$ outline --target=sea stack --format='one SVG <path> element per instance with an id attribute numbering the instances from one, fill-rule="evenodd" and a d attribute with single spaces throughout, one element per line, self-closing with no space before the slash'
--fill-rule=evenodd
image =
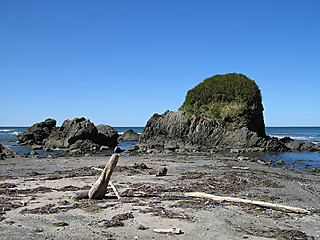
<path id="1" fill-rule="evenodd" d="M 260 90 L 255 82 L 242 74 L 230 73 L 232 74 L 216 75 L 206 79 L 201 83 L 192 89 L 188 91 L 185 101 L 177 112 L 167 111 L 163 115 L 154 114 L 147 123 L 140 137 L 140 146 L 145 149 L 152 148 L 180 151 L 201 150 L 205 151 L 216 150 L 229 151 L 234 149 L 241 151 L 283 151 L 287 149 L 278 139 L 266 137 L 262 101 Z"/>

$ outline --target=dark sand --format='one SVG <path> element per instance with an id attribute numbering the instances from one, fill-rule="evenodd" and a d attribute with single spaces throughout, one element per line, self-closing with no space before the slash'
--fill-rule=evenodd
<path id="1" fill-rule="evenodd" d="M 320 177 L 303 172 L 290 171 L 267 166 L 257 162 L 241 161 L 236 158 L 217 154 L 208 155 L 198 154 L 160 155 L 121 156 L 117 167 L 111 179 L 123 197 L 119 201 L 112 191 L 102 200 L 75 200 L 71 198 L 76 191 L 89 189 L 101 172 L 91 167 L 103 168 L 108 161 L 109 157 L 56 158 L 28 158 L 7 159 L 0 162 L 0 239 L 147 239 L 320 239 L 320 197 Z M 214 202 L 207 199 L 184 197 L 184 193 L 193 191 L 209 193 L 216 195 L 237 197 L 255 200 L 259 200 L 303 208 L 311 211 L 311 214 L 299 214 L 246 204 L 219 202 Z M 155 170 L 164 166 L 168 168 L 167 176 L 157 177 L 136 166 L 142 163 Z M 160 228 L 181 228 L 182 234 L 171 234 L 157 233 L 152 230 Z"/>

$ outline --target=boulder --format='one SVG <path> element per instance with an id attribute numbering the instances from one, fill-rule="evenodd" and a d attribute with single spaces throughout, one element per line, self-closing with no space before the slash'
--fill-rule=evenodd
<path id="1" fill-rule="evenodd" d="M 297 141 L 294 140 L 289 137 L 285 137 L 285 138 L 280 139 L 280 143 L 281 141 L 289 150 L 294 151 L 320 151 L 320 145 L 315 144 L 311 142 Z"/>
<path id="2" fill-rule="evenodd" d="M 27 129 L 27 131 L 19 135 L 19 144 L 31 146 L 31 150 L 41 149 L 45 146 L 45 149 L 53 149 L 57 148 L 68 149 L 73 152 L 84 152 L 100 150 L 102 146 L 114 149 L 117 145 L 118 132 L 108 125 L 98 125 L 97 127 L 88 119 L 83 118 L 68 119 L 64 121 L 61 127 L 55 127 L 56 123 L 56 120 L 48 119 L 43 122 L 35 124 Z"/>
<path id="3" fill-rule="evenodd" d="M 128 130 L 121 135 L 120 136 L 119 135 L 118 142 L 138 142 L 139 140 L 140 135 L 131 129 Z"/>
<path id="4" fill-rule="evenodd" d="M 254 151 L 257 149 L 262 149 L 268 151 L 282 151 L 287 148 L 275 138 L 261 137 L 257 133 L 250 130 L 246 127 L 232 128 L 226 128 L 218 122 L 206 117 L 198 116 L 194 116 L 188 117 L 186 113 L 182 111 L 175 112 L 171 111 L 166 111 L 163 115 L 154 114 L 148 121 L 140 137 L 140 148 L 147 150 L 148 149 L 166 149 L 173 150 L 194 151 L 198 150 L 209 151 L 213 148 L 222 151 L 233 149 L 239 149 L 239 151 Z"/>
<path id="5" fill-rule="evenodd" d="M 117 130 L 108 125 L 105 125 L 101 124 L 96 127 L 98 131 L 98 135 L 96 141 L 99 145 L 106 146 L 113 148 L 117 146 L 117 140 L 119 136 Z"/>
<path id="6" fill-rule="evenodd" d="M 82 153 L 91 152 L 95 151 L 100 150 L 100 146 L 99 145 L 95 143 L 90 140 L 86 139 L 85 140 L 79 139 L 74 143 L 70 145 L 70 149 L 73 150 L 77 149 L 81 150 Z"/>
<path id="7" fill-rule="evenodd" d="M 24 145 L 32 145 L 36 144 L 41 145 L 45 142 L 44 141 L 51 133 L 55 128 L 56 124 L 56 120 L 52 119 L 49 118 L 42 122 L 38 123 L 35 124 L 28 128 L 27 128 L 26 132 L 22 133 L 18 135 L 19 144 Z"/>
<path id="8" fill-rule="evenodd" d="M 55 128 L 52 132 L 48 137 L 45 142 L 45 147 L 56 148 L 68 148 L 78 140 L 90 140 L 95 143 L 95 141 L 98 137 L 98 131 L 94 124 L 89 121 L 91 120 L 83 118 L 76 118 L 72 120 L 66 119 L 60 128 Z"/>
<path id="9" fill-rule="evenodd" d="M 0 160 L 2 160 L 6 158 L 13 158 L 20 157 L 20 155 L 18 153 L 7 147 L 5 147 L 0 144 Z"/>

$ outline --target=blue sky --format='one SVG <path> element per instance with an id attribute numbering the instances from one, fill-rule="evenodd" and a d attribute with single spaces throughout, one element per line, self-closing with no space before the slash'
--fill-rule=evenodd
<path id="1" fill-rule="evenodd" d="M 96 124 L 108 124 L 112 126 L 144 126 L 149 118 L 155 113 L 162 113 L 167 109 L 176 111 L 182 104 L 188 91 L 206 78 L 219 74 L 234 72 L 244 74 L 256 81 L 262 93 L 266 126 L 320 126 L 319 96 L 320 82 L 319 76 L 320 60 L 320 0 L 144 0 L 0 0 L 0 84 L 1 88 L 0 103 L 0 126 L 27 126 L 50 117 L 56 119 L 59 125 L 66 119 L 84 116 Z"/>

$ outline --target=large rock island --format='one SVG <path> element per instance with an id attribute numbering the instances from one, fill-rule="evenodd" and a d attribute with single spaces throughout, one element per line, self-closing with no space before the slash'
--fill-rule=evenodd
<path id="1" fill-rule="evenodd" d="M 177 112 L 167 111 L 161 115 L 155 113 L 148 121 L 140 137 L 140 148 L 145 149 L 151 148 L 172 150 L 179 151 L 191 151 L 195 150 L 208 151 L 266 151 L 272 151 L 301 150 L 315 151 L 320 150 L 320 146 L 310 143 L 299 142 L 292 145 L 293 140 L 287 139 L 283 141 L 266 136 L 265 129 L 262 100 L 260 90 L 256 82 L 241 74 L 232 73 L 224 75 L 216 75 L 205 80 L 194 88 L 188 91 L 185 101 Z"/>

